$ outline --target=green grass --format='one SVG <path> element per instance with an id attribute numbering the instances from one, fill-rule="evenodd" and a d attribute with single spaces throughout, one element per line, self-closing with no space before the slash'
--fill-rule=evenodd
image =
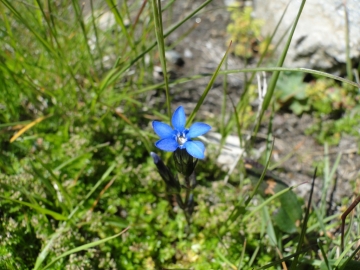
<path id="1" fill-rule="evenodd" d="M 286 264 L 289 269 L 344 269 L 346 260 L 357 251 L 356 242 L 359 233 L 349 225 L 346 235 L 347 246 L 344 252 L 340 251 L 339 217 L 342 212 L 331 216 L 326 214 L 326 196 L 329 192 L 340 157 L 333 165 L 326 157 L 320 175 L 325 183 L 320 203 L 313 203 L 309 213 L 303 199 L 295 196 L 293 192 L 297 187 L 285 187 L 276 179 L 275 195 L 263 194 L 269 184 L 261 169 L 256 179 L 244 178 L 241 164 L 229 175 L 216 166 L 217 146 L 207 145 L 207 159 L 197 164 L 198 185 L 194 191 L 197 205 L 189 229 L 182 209 L 170 207 L 164 185 L 149 154 L 151 150 L 161 154 L 152 144 L 158 139 L 151 127 L 151 121 L 157 119 L 168 122 L 175 107 L 171 105 L 171 86 L 205 77 L 198 74 L 173 81 L 155 82 L 152 77 L 153 63 L 159 60 L 165 72 L 166 38 L 196 14 L 204 10 L 211 1 L 207 1 L 168 28 L 164 28 L 161 13 L 172 13 L 173 1 L 161 7 L 162 1 L 122 1 L 120 5 L 111 0 L 106 1 L 107 9 L 91 8 L 87 15 L 78 1 L 20 1 L 1 0 L 0 5 L 0 62 L 0 138 L 1 144 L 0 167 L 0 269 L 7 269 L 173 269 L 281 269 Z M 221 75 L 247 73 L 251 76 L 259 71 L 272 71 L 274 75 L 258 117 L 249 104 L 255 97 L 252 83 L 247 83 L 239 102 L 230 109 L 226 107 L 227 93 L 224 89 L 221 119 L 202 119 L 221 132 L 224 137 L 229 134 L 242 134 L 263 124 L 271 124 L 263 113 L 268 110 L 274 114 L 274 96 L 278 75 L 284 71 L 307 73 L 330 78 L 346 86 L 351 91 L 360 86 L 353 81 L 315 70 L 282 68 L 285 50 L 276 67 L 263 66 L 224 71 L 228 51 L 224 51 L 222 61 L 208 78 L 209 82 L 193 111 L 187 111 L 188 124 L 194 121 L 216 78 Z M 106 30 L 99 24 L 106 9 L 117 23 Z M 251 142 L 240 139 L 240 143 L 251 152 Z M 266 153 L 266 168 L 270 164 L 271 146 Z M 155 90 L 160 94 L 148 104 L 148 96 L 154 94 Z M 346 112 L 347 116 L 360 110 L 356 107 Z M 171 166 L 169 155 L 164 153 L 162 157 Z M 268 144 L 271 145 L 271 131 L 269 127 Z M 349 204 L 350 199 L 344 198 L 343 205 Z M 304 225 L 305 212 L 309 216 Z M 249 191 L 250 184 L 257 188 Z M 289 205 L 298 212 L 290 211 Z M 355 216 L 349 224 L 357 221 Z M 229 176 L 228 184 L 223 180 Z"/>

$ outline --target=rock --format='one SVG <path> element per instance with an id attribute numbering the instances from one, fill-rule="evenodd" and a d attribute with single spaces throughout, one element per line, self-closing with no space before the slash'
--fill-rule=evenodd
<path id="1" fill-rule="evenodd" d="M 228 135 L 225 140 L 225 145 L 221 148 L 219 156 L 218 156 L 216 161 L 219 166 L 226 170 L 231 169 L 245 153 L 244 149 L 240 147 L 240 144 L 238 136 Z M 206 139 L 211 143 L 217 146 L 220 146 L 221 139 L 222 137 L 220 133 L 213 132 L 209 132 L 206 136 Z"/>
<path id="2" fill-rule="evenodd" d="M 285 61 L 284 66 L 289 67 L 301 67 L 324 70 L 339 74 L 343 74 L 345 70 L 346 56 L 346 32 L 345 11 L 343 3 L 346 2 L 346 7 L 348 15 L 350 46 L 350 55 L 353 62 L 358 62 L 360 57 L 360 33 L 359 29 L 360 21 L 360 0 L 312 0 L 306 2 L 295 32 Z M 254 16 L 265 21 L 261 34 L 267 35 L 271 35 L 280 19 L 290 0 L 254 0 Z M 280 45 L 277 52 L 279 54 L 284 48 L 287 38 L 286 31 L 290 30 L 299 9 L 301 1 L 291 1 L 272 44 L 276 44 L 280 41 Z M 284 34 L 285 38 L 281 41 L 280 40 Z"/>
<path id="3" fill-rule="evenodd" d="M 172 65 L 174 65 L 180 67 L 184 66 L 185 63 L 182 57 L 179 53 L 174 50 L 170 50 L 165 52 L 165 57 L 168 63 Z"/>
<path id="4" fill-rule="evenodd" d="M 178 77 L 181 72 L 181 68 L 185 65 L 185 62 L 182 57 L 181 54 L 173 50 L 169 50 L 165 52 L 165 56 L 167 64 L 167 72 L 170 80 L 174 80 Z M 159 62 L 159 65 L 155 65 L 154 67 L 153 74 L 155 80 L 159 82 L 163 81 L 163 77 L 164 79 L 162 68 Z"/>

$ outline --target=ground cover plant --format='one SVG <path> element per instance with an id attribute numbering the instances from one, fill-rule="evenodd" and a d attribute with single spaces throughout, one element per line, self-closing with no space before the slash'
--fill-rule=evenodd
<path id="1" fill-rule="evenodd" d="M 257 67 L 240 67 L 236 70 L 226 69 L 227 56 L 236 48 L 248 48 L 229 43 L 217 67 L 209 74 L 194 74 L 190 77 L 171 78 L 171 62 L 166 57 L 168 37 L 211 4 L 211 0 L 200 3 L 197 9 L 187 11 L 181 19 L 172 25 L 162 19 L 172 14 L 175 1 L 105 1 L 98 7 L 98 2 L 60 1 L 19 1 L 1 0 L 0 103 L 0 269 L 358 269 L 358 232 L 356 215 L 347 218 L 345 235 L 340 234 L 341 222 L 340 216 L 351 202 L 351 193 L 339 203 L 339 208 L 330 214 L 327 207 L 331 184 L 341 158 L 341 153 L 333 162 L 328 156 L 326 143 L 324 157 L 312 179 L 321 182 L 321 195 L 318 201 L 297 196 L 296 188 L 270 170 L 273 144 L 272 121 L 274 114 L 289 110 L 296 114 L 313 113 L 318 122 L 308 134 L 316 133 L 320 142 L 328 142 L 330 137 L 348 134 L 359 137 L 353 128 L 360 118 L 360 111 L 357 102 L 359 85 L 350 74 L 345 78 L 314 70 L 282 67 L 288 45 L 273 67 L 264 62 L 269 55 L 271 38 L 262 39 L 262 49 L 254 57 Z M 224 171 L 216 162 L 228 135 L 237 135 L 241 147 L 250 157 L 260 128 L 267 130 L 265 150 L 257 163 L 241 154 L 234 169 Z M 208 83 L 191 109 L 173 104 L 176 94 L 171 87 L 205 78 Z M 206 117 L 204 104 L 216 80 L 222 80 L 224 87 L 219 116 Z M 229 74 L 246 75 L 247 80 L 236 101 L 227 95 L 226 81 Z M 321 120 L 333 109 L 341 110 L 341 115 L 325 127 Z M 209 129 L 222 135 L 218 143 L 209 142 L 206 138 Z M 287 38 L 289 45 L 305 1 L 304 0 Z M 265 71 L 272 74 L 267 85 L 255 76 Z M 306 84 L 301 78 L 308 73 L 318 79 Z M 323 102 L 318 102 L 326 90 L 335 93 Z M 288 93 L 289 85 L 296 85 L 300 90 L 294 95 Z M 156 64 L 161 67 L 160 80 L 153 77 Z M 242 22 L 252 19 L 247 9 Z M 245 59 L 251 58 L 251 50 L 246 50 Z M 180 35 L 177 40 L 180 44 L 185 36 Z M 346 246 L 341 247 L 342 235 Z M 254 100 L 259 100 L 256 106 L 252 105 Z M 322 89 L 314 94 L 313 89 Z M 237 32 L 232 28 L 231 36 Z"/>

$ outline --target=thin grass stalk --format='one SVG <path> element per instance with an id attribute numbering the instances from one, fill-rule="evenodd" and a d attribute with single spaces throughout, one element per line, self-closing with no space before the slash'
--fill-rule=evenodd
<path id="1" fill-rule="evenodd" d="M 48 0 L 47 3 L 47 4 L 49 11 L 49 16 L 51 24 L 51 26 L 50 27 L 53 32 L 54 36 L 54 38 L 57 38 L 58 34 L 56 27 L 55 18 L 54 14 L 52 9 L 51 0 Z M 59 44 L 58 40 L 56 40 L 57 44 Z"/>
<path id="2" fill-rule="evenodd" d="M 321 253 L 324 259 L 326 265 L 329 270 L 332 270 L 331 264 L 328 259 L 327 257 L 328 257 L 322 244 L 320 239 L 317 239 L 317 243 L 320 248 Z"/>
<path id="3" fill-rule="evenodd" d="M 261 210 L 261 214 L 262 224 L 265 226 L 266 232 L 267 237 L 270 245 L 274 247 L 277 247 L 277 238 L 275 232 L 274 226 L 271 219 L 268 207 L 266 206 L 264 206 Z M 265 234 L 261 236 L 263 237 Z"/>
<path id="4" fill-rule="evenodd" d="M 269 161 L 271 158 L 271 157 L 273 149 L 275 142 L 275 140 L 272 135 L 272 127 L 274 116 L 274 110 L 275 112 L 274 103 L 272 107 L 269 123 L 268 126 L 267 134 L 266 147 L 266 157 Z M 250 142 L 253 140 L 249 140 Z"/>
<path id="5" fill-rule="evenodd" d="M 335 269 L 339 270 L 344 268 L 349 260 L 351 260 L 351 256 L 347 258 L 347 259 L 344 264 L 343 261 L 345 256 L 346 256 L 353 246 L 355 243 L 357 246 L 357 241 L 358 243 L 357 239 L 356 241 L 348 245 L 347 246 L 342 252 L 335 262 L 334 265 Z M 352 256 L 358 252 L 360 248 L 360 246 L 358 246 L 352 254 Z"/>
<path id="6" fill-rule="evenodd" d="M 172 4 L 177 0 L 172 0 L 168 1 L 168 3 L 163 7 L 162 12 L 163 12 L 168 9 L 168 8 L 172 6 Z"/>
<path id="7" fill-rule="evenodd" d="M 82 12 L 79 7 L 79 1 L 75 0 L 72 0 L 73 7 L 75 12 L 76 19 L 80 26 L 82 35 L 83 35 L 85 45 L 89 56 L 91 60 L 92 66 L 94 66 L 95 61 L 89 45 L 88 38 L 83 17 Z M 93 17 L 92 20 L 94 20 Z"/>
<path id="8" fill-rule="evenodd" d="M 324 215 L 322 214 L 321 207 L 319 208 L 317 208 L 315 204 L 313 207 L 313 210 L 318 221 L 319 227 L 319 231 L 321 231 L 324 235 L 325 241 L 326 239 L 326 244 L 329 244 L 331 240 L 327 235 L 326 223 L 324 221 Z"/>
<path id="9" fill-rule="evenodd" d="M 165 47 L 163 31 L 162 20 L 161 1 L 159 0 L 152 0 L 153 18 L 154 18 L 155 26 L 155 30 L 158 48 L 159 52 L 159 56 L 161 64 L 164 79 L 165 87 L 166 103 L 168 115 L 169 119 L 171 119 L 171 110 L 170 93 L 167 70 L 165 54 Z"/>
<path id="10" fill-rule="evenodd" d="M 247 200 L 245 202 L 245 208 L 247 207 L 250 202 L 257 192 L 260 186 L 264 179 L 270 162 L 271 154 L 273 150 L 274 144 L 274 140 L 272 143 L 272 146 L 270 150 L 267 155 L 267 160 L 263 171 L 260 178 L 259 179 L 251 194 Z M 271 197 L 274 197 L 278 194 L 275 195 Z"/>
<path id="11" fill-rule="evenodd" d="M 344 251 L 344 244 L 346 240 L 349 236 L 351 227 L 353 223 L 353 219 L 351 217 L 350 223 L 348 227 L 348 229 L 345 234 L 345 225 L 347 216 L 351 213 L 354 208 L 360 203 L 360 196 L 357 196 L 353 202 L 351 204 L 341 216 L 341 238 L 341 251 Z"/>
<path id="12" fill-rule="evenodd" d="M 58 202 L 60 206 L 67 215 L 70 210 L 71 210 L 71 201 L 70 196 L 63 186 L 58 177 L 49 166 L 39 159 L 36 158 L 36 159 L 50 175 L 54 182 L 53 186 L 56 192 L 56 197 L 58 198 Z M 56 184 L 57 188 L 56 190 L 55 186 Z"/>
<path id="13" fill-rule="evenodd" d="M 304 241 L 307 229 L 307 224 L 310 214 L 310 209 L 312 202 L 312 198 L 315 184 L 315 180 L 317 172 L 317 168 L 316 167 L 314 173 L 313 177 L 312 184 L 309 196 L 308 204 L 307 211 L 306 209 L 304 220 L 302 224 L 302 227 L 298 243 L 296 249 L 296 254 L 290 268 L 290 270 L 295 270 L 297 266 L 299 258 L 299 257 L 302 253 L 300 252 Z"/>
<path id="14" fill-rule="evenodd" d="M 330 183 L 329 174 L 330 166 L 329 153 L 328 149 L 328 145 L 326 142 L 324 145 L 324 181 L 322 189 L 321 198 L 321 205 L 320 207 L 321 211 L 321 216 L 325 216 L 326 212 L 326 197 L 327 193 Z"/>
<path id="15" fill-rule="evenodd" d="M 102 71 L 104 70 L 103 57 L 103 53 L 101 45 L 100 47 L 99 38 L 98 29 L 95 23 L 95 19 L 94 6 L 93 1 L 95 0 L 90 0 L 91 18 L 91 22 L 94 32 L 95 36 L 96 48 L 98 50 L 100 62 L 100 66 Z"/>
<path id="16" fill-rule="evenodd" d="M 191 222 L 190 204 L 191 204 L 194 202 L 189 200 L 192 195 L 192 188 L 193 188 L 190 183 L 191 183 L 189 175 L 185 177 L 185 182 L 186 190 L 184 206 L 183 210 L 187 223 L 187 227 L 188 225 L 187 231 L 190 232 Z"/>
<path id="17" fill-rule="evenodd" d="M 260 68 L 252 68 L 240 69 L 220 71 L 219 74 L 235 74 L 243 72 L 258 72 L 265 71 L 263 72 L 281 71 L 285 71 L 300 72 L 308 74 L 311 74 L 324 77 L 333 79 L 333 80 L 345 83 L 355 87 L 360 88 L 360 83 L 351 81 L 347 79 L 328 73 L 310 69 L 302 68 L 298 68 L 276 67 L 262 67 Z M 204 74 L 181 78 L 176 80 L 169 83 L 170 86 L 178 85 L 184 83 L 198 79 L 214 75 L 211 73 L 207 73 L 209 74 Z M 139 94 L 165 86 L 164 83 L 157 84 L 145 87 L 142 89 L 132 92 L 134 95 Z"/>
<path id="18" fill-rule="evenodd" d="M 248 263 L 248 265 L 250 268 L 253 264 L 258 254 L 261 247 L 259 244 L 255 249 Z"/>
<path id="19" fill-rule="evenodd" d="M 237 137 L 238 135 L 239 141 L 239 145 L 241 149 L 244 146 L 242 136 L 242 128 L 240 123 L 241 123 L 239 118 L 239 114 L 235 105 L 235 104 L 231 98 L 230 101 L 231 101 L 234 112 L 236 123 Z"/>
<path id="20" fill-rule="evenodd" d="M 139 21 L 140 15 L 142 14 L 147 3 L 147 0 L 143 0 L 143 2 L 140 8 L 138 13 L 137 14 L 135 19 L 132 24 L 131 29 L 131 33 L 133 34 Z"/>
<path id="21" fill-rule="evenodd" d="M 338 269 L 340 270 L 351 269 L 349 268 L 351 267 L 346 268 L 347 264 L 356 256 L 360 249 L 360 246 L 358 246 L 352 253 Z M 354 268 L 350 268 L 352 269 L 354 269 Z"/>
<path id="22" fill-rule="evenodd" d="M 39 5 L 39 0 L 33 0 L 34 4 L 37 8 L 34 9 L 33 15 L 38 25 L 41 25 L 43 20 L 43 17 L 41 9 Z"/>
<path id="23" fill-rule="evenodd" d="M 256 67 L 258 67 L 260 66 L 268 51 L 272 41 L 274 37 L 278 30 L 279 26 L 280 26 L 283 19 L 285 15 L 287 10 L 290 3 L 291 2 L 289 2 L 286 7 L 280 19 L 277 24 L 268 41 L 265 47 L 264 53 L 260 55 L 260 58 L 256 65 Z M 254 78 L 256 73 L 254 72 L 253 72 L 249 80 L 250 84 L 252 82 Z"/>
<path id="24" fill-rule="evenodd" d="M 57 45 L 59 45 L 59 44 L 56 37 L 57 37 L 57 34 L 55 25 L 53 21 L 53 17 L 51 14 L 51 6 L 48 0 L 48 3 L 47 1 L 48 9 L 48 14 L 45 12 L 41 2 L 38 0 L 36 0 L 36 3 L 40 12 L 37 13 L 41 13 L 37 16 L 38 18 L 38 22 L 40 26 L 42 24 L 42 20 L 43 18 L 46 23 L 50 34 L 50 41 L 52 41 L 52 37 L 54 39 Z M 44 29 L 44 32 L 46 32 L 46 29 Z"/>
<path id="25" fill-rule="evenodd" d="M 1 18 L 2 18 L 6 29 L 6 33 L 10 38 L 10 42 L 12 47 L 15 48 L 17 47 L 16 44 L 12 30 L 11 24 L 9 20 L 7 14 L 6 16 L 5 7 L 4 9 L 2 5 L 0 5 L 0 10 Z"/>
<path id="26" fill-rule="evenodd" d="M 360 64 L 359 65 L 359 70 L 355 69 L 355 68 L 352 70 L 354 74 L 355 80 L 358 85 L 360 85 L 360 80 L 359 76 Z M 360 88 L 356 89 L 358 90 L 358 94 L 360 94 Z"/>
<path id="27" fill-rule="evenodd" d="M 58 237 L 65 232 L 70 230 L 70 228 L 65 228 L 66 222 L 63 222 L 61 225 L 55 232 L 47 242 L 44 248 L 42 249 L 37 258 L 33 270 L 37 270 L 40 269 L 41 264 L 42 264 L 51 250 L 52 247 L 55 241 Z"/>
<path id="28" fill-rule="evenodd" d="M 129 44 L 132 50 L 136 52 L 136 47 L 134 46 L 134 42 L 128 31 L 126 27 L 123 19 L 120 13 L 116 7 L 117 5 L 112 1 L 114 0 L 105 0 L 108 5 L 110 9 L 114 15 L 116 21 L 120 27 L 122 31 L 122 32 L 125 36 L 127 41 L 127 44 Z M 126 50 L 126 46 L 124 49 L 124 53 Z"/>
<path id="29" fill-rule="evenodd" d="M 113 163 L 104 173 L 102 176 L 93 187 L 87 194 L 83 200 L 79 202 L 77 206 L 75 207 L 74 208 L 68 216 L 67 218 L 68 220 L 72 219 L 80 208 L 91 196 L 96 190 L 105 180 L 115 168 L 117 164 Z"/>
<path id="30" fill-rule="evenodd" d="M 268 90 L 265 96 L 258 123 L 257 124 L 255 130 L 254 135 L 256 135 L 260 126 L 261 121 L 266 109 L 267 109 L 269 105 L 275 90 L 276 84 L 280 73 L 279 71 L 275 71 L 272 76 L 269 85 Z M 283 64 L 290 46 L 291 41 L 301 14 L 306 1 L 307 0 L 302 0 L 300 7 L 293 26 L 286 44 L 277 64 L 278 67 L 282 67 Z"/>
<path id="31" fill-rule="evenodd" d="M 242 72 L 257 71 L 273 72 L 275 73 L 283 71 L 285 71 L 302 72 L 311 74 L 325 77 L 329 78 L 346 83 L 355 87 L 360 88 L 360 84 L 341 77 L 328 73 L 320 71 L 310 69 L 306 68 L 299 68 L 279 67 L 262 67 L 260 68 L 253 68 L 239 69 L 233 70 L 221 71 L 220 74 L 230 74 Z"/>
<path id="32" fill-rule="evenodd" d="M 283 262 L 284 262 L 288 261 L 298 255 L 304 254 L 306 252 L 316 247 L 314 246 L 307 246 L 307 247 L 296 253 L 286 256 L 281 259 L 274 262 L 272 262 L 259 268 L 256 269 L 258 270 L 267 269 L 271 267 L 275 266 Z"/>
<path id="33" fill-rule="evenodd" d="M 299 185 L 295 186 L 292 186 L 282 190 L 273 195 L 264 201 L 264 202 L 257 206 L 249 213 L 245 216 L 243 217 L 242 222 L 245 222 L 258 211 L 260 210 L 272 201 L 279 197 L 285 193 L 290 191 L 299 186 Z"/>
<path id="34" fill-rule="evenodd" d="M 236 269 L 241 270 L 244 264 L 244 262 L 243 264 L 245 254 L 246 246 L 247 243 L 245 238 L 243 245 L 242 246 L 242 250 L 240 258 L 238 265 L 238 268 Z"/>
<path id="35" fill-rule="evenodd" d="M 222 139 L 221 141 L 225 140 L 225 124 L 226 108 L 227 92 L 227 81 L 228 77 L 227 74 L 224 74 L 223 85 L 223 92 L 221 109 L 220 132 Z M 228 66 L 228 58 L 226 58 L 224 65 L 225 70 L 227 70 Z M 220 147 L 222 147 L 223 143 L 220 143 Z"/>
<path id="36" fill-rule="evenodd" d="M 50 263 L 45 266 L 44 266 L 43 270 L 47 269 L 60 259 L 70 255 L 74 253 L 89 249 L 89 248 L 94 247 L 106 242 L 119 236 L 131 228 L 129 226 L 122 231 L 121 232 L 109 237 L 99 240 L 89 243 L 82 245 L 72 249 L 65 252 L 53 259 Z"/>
<path id="37" fill-rule="evenodd" d="M 122 16 L 126 16 L 129 20 L 129 22 L 132 26 L 133 22 L 131 21 L 130 20 L 131 16 L 128 5 L 129 3 L 129 1 L 122 1 L 122 10 L 125 10 L 121 13 L 126 14 Z M 127 27 L 129 28 L 129 36 L 133 38 L 135 44 L 135 36 L 133 34 L 132 28 L 131 26 Z"/>
<path id="38" fill-rule="evenodd" d="M 220 258 L 228 267 L 224 268 L 226 269 L 230 269 L 235 270 L 238 268 L 227 258 L 226 257 L 219 249 L 220 248 L 216 248 L 215 251 L 216 253 Z"/>
<path id="39" fill-rule="evenodd" d="M 236 106 L 232 99 L 230 98 L 234 112 L 235 118 L 236 119 L 237 135 L 239 139 L 239 144 L 240 148 L 243 148 L 244 145 L 243 142 L 241 131 L 242 130 L 239 117 L 239 114 L 236 108 Z M 224 179 L 224 183 L 227 183 L 231 174 L 236 167 L 242 156 L 244 152 L 243 152 L 239 154 L 237 158 L 236 163 L 234 161 L 234 163 L 227 173 L 227 174 Z M 218 154 L 219 154 L 225 142 L 226 136 L 227 136 L 226 129 L 223 131 L 225 132 L 222 136 L 220 143 L 219 151 Z M 240 189 L 242 189 L 243 183 L 243 181 L 241 181 L 240 184 Z"/>
<path id="40" fill-rule="evenodd" d="M 180 43 L 192 32 L 196 29 L 198 23 L 196 21 L 188 30 L 181 35 L 173 42 L 172 42 L 170 46 L 168 46 L 169 51 L 170 50 L 173 49 Z"/>
<path id="41" fill-rule="evenodd" d="M 216 78 L 220 71 L 221 67 L 227 56 L 230 50 L 232 42 L 230 42 L 229 46 L 218 66 L 211 78 L 208 84 L 196 105 L 196 106 L 189 117 L 187 121 L 187 125 L 189 125 L 193 120 L 197 112 L 204 101 L 208 93 L 211 89 L 213 84 L 214 83 Z"/>

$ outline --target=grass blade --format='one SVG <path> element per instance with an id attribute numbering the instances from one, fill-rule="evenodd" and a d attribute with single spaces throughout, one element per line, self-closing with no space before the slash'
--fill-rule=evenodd
<path id="1" fill-rule="evenodd" d="M 272 201 L 279 197 L 285 193 L 293 189 L 298 187 L 300 185 L 295 185 L 297 186 L 294 186 L 284 189 L 277 193 L 272 196 L 256 207 L 248 214 L 242 219 L 242 223 L 243 221 L 244 223 L 252 216 L 257 212 L 268 204 Z"/>
<path id="2" fill-rule="evenodd" d="M 131 227 L 128 227 L 119 233 L 114 235 L 97 241 L 80 246 L 65 252 L 53 260 L 47 265 L 43 268 L 44 270 L 47 269 L 60 259 L 70 255 L 74 253 L 89 249 L 89 248 L 94 247 L 113 239 L 121 235 L 129 229 Z"/>
<path id="3" fill-rule="evenodd" d="M 171 119 L 170 93 L 169 88 L 167 71 L 165 53 L 165 47 L 163 31 L 162 18 L 161 1 L 159 0 L 152 0 L 153 18 L 154 16 L 155 26 L 155 30 L 156 36 L 159 52 L 159 56 L 161 64 L 164 80 L 165 84 L 166 102 L 169 119 Z"/>
<path id="4" fill-rule="evenodd" d="M 315 181 L 317 170 L 317 168 L 315 168 L 314 176 L 313 177 L 312 184 L 309 196 L 308 205 L 303 222 L 300 236 L 296 250 L 296 256 L 295 256 L 292 264 L 290 270 L 296 269 L 299 257 L 301 253 L 300 252 L 302 246 L 304 241 L 307 229 L 307 223 L 309 218 L 312 199 L 314 189 Z"/>
<path id="5" fill-rule="evenodd" d="M 305 68 L 299 68 L 279 67 L 263 67 L 259 68 L 247 68 L 243 69 L 231 70 L 221 71 L 220 74 L 230 74 L 244 72 L 262 71 L 271 72 L 291 71 L 296 72 L 300 72 L 307 73 L 319 76 L 321 76 L 333 79 L 337 81 L 341 81 L 342 82 L 353 86 L 357 88 L 360 88 L 360 84 L 341 77 L 328 73 L 311 69 Z"/>
<path id="6" fill-rule="evenodd" d="M 216 70 L 213 74 L 206 88 L 200 98 L 195 108 L 189 117 L 187 121 L 187 125 L 189 125 L 193 120 L 197 112 L 204 101 L 214 82 L 216 78 L 220 71 L 220 69 L 228 54 L 231 46 L 232 42 L 230 42 L 229 46 L 218 66 Z"/>
<path id="7" fill-rule="evenodd" d="M 13 199 L 0 195 L 1 198 L 29 207 L 43 214 L 52 216 L 54 219 L 59 220 L 67 220 L 67 217 L 63 216 L 63 215 L 58 213 L 41 207 L 30 203 L 17 200 Z"/>
<path id="8" fill-rule="evenodd" d="M 45 119 L 51 116 L 51 115 L 47 116 L 40 117 L 28 124 L 20 130 L 14 135 L 11 137 L 10 142 L 11 143 L 15 141 L 18 138 L 24 133 L 31 128 Z"/>
<path id="9" fill-rule="evenodd" d="M 120 13 L 116 7 L 118 6 L 112 1 L 114 0 L 106 0 L 107 3 L 110 9 L 114 15 L 116 21 L 119 25 L 121 27 L 122 33 L 124 33 L 128 43 L 130 45 L 131 49 L 135 51 L 134 43 L 132 38 L 129 33 L 126 27 L 123 19 Z M 126 49 L 125 47 L 124 49 Z"/>
<path id="10" fill-rule="evenodd" d="M 317 239 L 318 246 L 320 247 L 320 250 L 325 262 L 326 266 L 328 270 L 332 270 L 331 264 L 328 259 L 327 256 L 327 255 L 323 246 L 320 239 Z"/>
<path id="11" fill-rule="evenodd" d="M 39 268 L 44 260 L 45 260 L 54 242 L 62 233 L 66 231 L 66 230 L 62 228 L 63 229 L 58 229 L 51 237 L 44 248 L 43 248 L 41 252 L 38 256 L 35 263 L 33 270 L 35 270 L 39 269 Z"/>

